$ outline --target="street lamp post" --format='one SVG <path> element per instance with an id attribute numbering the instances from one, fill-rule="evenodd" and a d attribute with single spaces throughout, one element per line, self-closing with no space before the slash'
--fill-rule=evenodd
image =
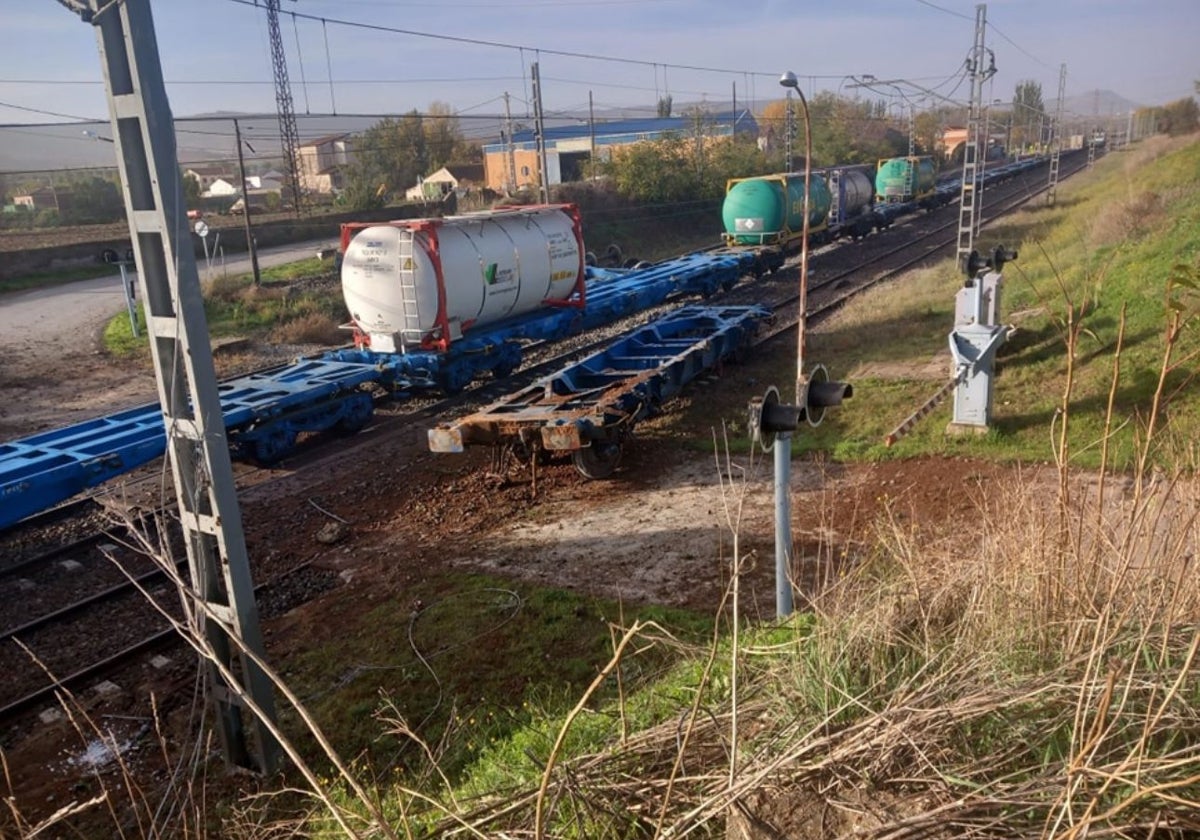
<path id="1" fill-rule="evenodd" d="M 793 610 L 791 562 L 792 540 L 790 521 L 790 485 L 791 431 L 782 431 L 777 434 L 773 445 L 774 467 L 776 576 L 776 595 L 777 617 L 789 616 Z M 796 387 L 796 406 L 804 406 L 806 401 L 806 382 L 804 370 L 805 329 L 806 317 L 812 145 L 811 124 L 808 106 L 795 74 L 789 70 L 780 79 L 781 86 L 796 91 L 801 104 L 805 130 L 805 154 L 803 211 L 797 335 Z"/>
<path id="2" fill-rule="evenodd" d="M 808 263 L 808 240 L 809 236 L 812 140 L 810 114 L 806 99 L 793 72 L 789 71 L 780 78 L 780 85 L 796 91 L 801 104 L 805 130 L 805 157 L 803 213 L 802 230 L 797 351 L 796 385 L 797 404 L 802 404 L 804 384 L 803 361 L 805 345 L 805 331 Z"/>
<path id="3" fill-rule="evenodd" d="M 785 105 L 785 142 L 786 154 L 784 172 L 791 172 L 793 167 L 793 150 L 794 124 L 791 95 L 791 90 L 789 89 L 786 94 Z"/>

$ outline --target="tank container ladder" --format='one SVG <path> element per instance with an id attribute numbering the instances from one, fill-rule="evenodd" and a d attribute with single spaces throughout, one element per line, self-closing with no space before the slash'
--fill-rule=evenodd
<path id="1" fill-rule="evenodd" d="M 403 324 L 400 333 L 402 348 L 419 345 L 422 338 L 416 283 L 416 274 L 414 256 L 414 244 L 417 232 L 406 229 L 402 229 L 398 245 L 398 256 L 400 296 L 404 314 Z"/>
<path id="2" fill-rule="evenodd" d="M 829 218 L 836 223 L 843 222 L 841 208 L 843 203 L 842 199 L 841 190 L 842 181 L 841 176 L 841 172 L 837 170 L 831 170 L 827 172 L 831 195 L 831 202 Z"/>

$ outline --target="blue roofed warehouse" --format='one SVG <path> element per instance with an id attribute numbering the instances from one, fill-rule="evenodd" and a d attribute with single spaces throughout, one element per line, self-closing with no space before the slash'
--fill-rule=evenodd
<path id="1" fill-rule="evenodd" d="M 579 124 L 545 128 L 545 135 L 548 181 L 550 185 L 584 179 L 588 173 L 586 167 L 592 156 L 593 143 L 597 160 L 608 160 L 613 149 L 646 140 L 656 140 L 668 135 L 693 136 L 697 129 L 697 120 L 691 114 L 686 116 L 598 121 L 592 126 L 585 120 Z M 504 193 L 538 185 L 538 158 L 535 131 L 526 129 L 514 131 L 511 141 L 485 144 L 483 148 L 486 183 L 489 188 Z M 757 137 L 757 124 L 750 110 L 740 109 L 736 112 L 704 114 L 698 129 L 708 138 L 730 137 L 734 135 Z"/>

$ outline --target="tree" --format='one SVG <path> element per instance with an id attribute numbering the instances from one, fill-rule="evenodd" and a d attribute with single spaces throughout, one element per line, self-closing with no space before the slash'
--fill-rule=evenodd
<path id="1" fill-rule="evenodd" d="M 341 199 L 346 206 L 360 209 L 380 206 L 401 199 L 405 190 L 415 185 L 420 178 L 448 164 L 478 160 L 482 151 L 464 140 L 457 117 L 449 104 L 434 101 L 424 116 L 414 109 L 397 119 L 387 118 L 366 130 L 355 143 L 355 161 L 347 168 L 346 187 Z"/>
<path id="2" fill-rule="evenodd" d="M 616 186 L 619 192 L 636 200 L 650 203 L 691 201 L 700 195 L 701 186 L 694 167 L 688 165 L 693 144 L 678 135 L 668 134 L 658 140 L 639 142 L 623 148 L 614 149 L 612 167 Z"/>
<path id="3" fill-rule="evenodd" d="M 1041 84 L 1031 80 L 1023 80 L 1016 85 L 1012 102 L 1012 128 L 1010 134 L 1010 144 L 1015 148 L 1041 143 L 1046 119 Z"/>
<path id="4" fill-rule="evenodd" d="M 424 125 L 427 162 L 430 170 L 436 170 L 450 163 L 458 161 L 465 153 L 465 146 L 457 117 L 451 107 L 445 103 L 436 101 L 430 104 L 427 114 L 428 118 Z"/>
<path id="5" fill-rule="evenodd" d="M 880 159 L 908 153 L 907 119 L 903 121 L 902 130 L 888 120 L 886 107 L 881 110 L 881 101 L 862 102 L 843 98 L 831 92 L 820 92 L 808 101 L 810 124 L 812 128 L 813 166 L 822 166 L 863 163 L 872 164 Z M 775 100 L 764 107 L 759 121 L 760 133 L 767 138 L 768 149 L 777 152 L 782 151 L 786 144 L 786 100 Z M 793 155 L 803 158 L 805 144 L 802 105 L 793 101 L 794 134 L 793 139 Z M 917 133 L 917 150 L 933 148 L 933 141 Z M 779 156 L 777 167 L 784 162 Z"/>
<path id="6" fill-rule="evenodd" d="M 355 161 L 347 169 L 347 186 L 344 200 L 347 205 L 356 208 L 380 206 L 403 195 L 404 190 L 416 183 L 418 178 L 429 172 L 429 154 L 424 119 L 415 109 L 398 119 L 386 118 L 365 131 L 356 145 Z"/>
<path id="7" fill-rule="evenodd" d="M 1173 136 L 1178 136 L 1196 131 L 1200 124 L 1200 108 L 1193 97 L 1185 97 L 1162 107 L 1159 111 L 1157 122 L 1158 131 Z"/>
<path id="8" fill-rule="evenodd" d="M 71 188 L 69 200 L 63 201 L 64 206 L 60 209 L 59 217 L 65 224 L 88 224 L 105 223 L 119 220 L 124 214 L 124 203 L 116 184 L 106 178 L 94 177 L 77 182 Z"/>
<path id="9" fill-rule="evenodd" d="M 669 94 L 659 99 L 657 105 L 657 116 L 660 118 L 670 118 L 672 111 L 673 100 L 672 95 Z"/>
<path id="10" fill-rule="evenodd" d="M 201 186 L 199 180 L 192 176 L 185 176 L 181 173 L 185 202 L 189 208 L 194 208 L 199 202 L 201 191 Z"/>

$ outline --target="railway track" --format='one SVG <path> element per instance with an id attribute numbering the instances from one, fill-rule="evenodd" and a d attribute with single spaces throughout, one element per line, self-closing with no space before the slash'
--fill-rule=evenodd
<path id="1" fill-rule="evenodd" d="M 178 595 L 152 560 L 136 549 L 136 540 L 92 499 L 81 499 L 22 523 L 31 536 L 5 535 L 14 548 L 0 564 L 0 598 L 10 605 L 0 635 L 0 668 L 10 676 L 0 687 L 0 721 L 7 721 L 53 699 L 56 683 L 69 689 L 97 682 L 145 654 L 178 640 L 160 610 L 177 617 L 181 612 Z M 957 243 L 958 207 L 952 204 L 897 225 L 850 247 L 835 242 L 810 254 L 809 319 L 818 318 L 842 305 L 851 297 L 938 256 Z M 358 434 L 355 446 L 370 446 L 373 439 L 421 431 L 438 419 L 476 409 L 607 344 L 613 337 L 678 305 L 670 302 L 608 327 L 564 342 L 527 347 L 527 365 L 507 379 L 481 382 L 459 395 L 383 402 L 372 423 Z M 771 325 L 758 334 L 759 345 L 791 329 L 797 324 L 796 257 L 773 277 L 714 295 L 713 301 L 724 304 L 763 303 L 776 313 Z M 268 494 L 296 473 L 320 468 L 332 456 L 317 435 L 281 463 L 268 468 L 236 464 L 238 487 Z M 170 499 L 164 499 L 161 469 L 146 469 L 100 497 L 110 502 L 120 497 L 120 509 L 150 524 L 170 514 Z M 257 589 L 261 611 L 269 618 L 272 602 L 279 611 L 336 584 L 329 575 L 302 564 Z M 998 218 L 1042 193 L 1046 173 L 1040 168 L 989 190 L 983 223 Z M 53 546 L 37 550 L 38 533 L 49 534 Z M 143 591 L 150 594 L 159 608 L 149 603 Z M 172 555 L 184 556 L 177 545 Z M 30 652 L 43 664 L 34 665 Z"/>

